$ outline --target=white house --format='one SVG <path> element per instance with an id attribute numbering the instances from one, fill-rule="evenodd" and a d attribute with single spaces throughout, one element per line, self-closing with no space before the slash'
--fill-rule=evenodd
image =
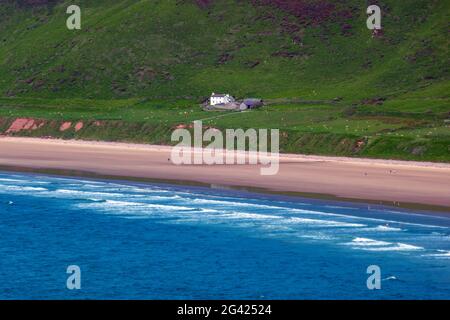
<path id="1" fill-rule="evenodd" d="M 210 98 L 210 105 L 212 106 L 220 104 L 226 104 L 235 102 L 235 99 L 231 96 L 228 94 L 217 94 L 213 92 Z"/>

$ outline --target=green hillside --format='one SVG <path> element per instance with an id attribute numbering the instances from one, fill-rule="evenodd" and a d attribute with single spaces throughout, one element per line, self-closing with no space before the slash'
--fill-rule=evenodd
<path id="1" fill-rule="evenodd" d="M 0 128 L 7 128 L 17 117 L 30 117 L 48 120 L 48 124 L 40 129 L 17 132 L 21 135 L 47 135 L 71 138 L 118 140 L 169 144 L 171 128 L 178 124 L 205 118 L 205 124 L 221 128 L 279 128 L 283 131 L 282 150 L 290 152 L 443 161 L 450 161 L 450 133 L 448 119 L 450 115 L 449 40 L 450 2 L 422 0 L 400 1 L 376 1 L 382 9 L 383 34 L 375 37 L 366 26 L 367 1 L 357 0 L 252 0 L 153 0 L 131 1 L 78 0 L 82 13 L 82 30 L 69 31 L 66 27 L 66 7 L 74 1 L 23 1 L 0 0 Z M 251 112 L 227 114 L 201 111 L 199 104 L 213 91 L 230 93 L 237 97 L 263 97 L 269 106 Z M 85 130 L 62 132 L 57 127 L 61 121 L 86 121 Z M 96 119 L 103 121 L 101 129 L 89 129 Z"/>

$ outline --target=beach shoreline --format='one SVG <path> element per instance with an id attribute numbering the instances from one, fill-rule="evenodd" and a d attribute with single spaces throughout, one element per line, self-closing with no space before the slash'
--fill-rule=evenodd
<path id="1" fill-rule="evenodd" d="M 303 155 L 280 154 L 280 171 L 275 176 L 260 176 L 261 165 L 189 165 L 175 166 L 170 160 L 171 146 L 144 145 L 127 143 L 30 138 L 0 137 L 0 170 L 42 172 L 69 175 L 131 180 L 177 182 L 207 186 L 216 186 L 254 190 L 262 192 L 286 194 L 349 201 L 375 203 L 405 207 L 415 206 L 450 212 L 450 164 L 425 162 Z"/>

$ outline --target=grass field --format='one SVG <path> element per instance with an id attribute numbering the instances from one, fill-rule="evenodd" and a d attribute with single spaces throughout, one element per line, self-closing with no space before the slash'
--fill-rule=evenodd
<path id="1" fill-rule="evenodd" d="M 37 130 L 15 133 L 24 135 L 113 140 L 168 144 L 173 126 L 204 118 L 204 125 L 220 128 L 279 128 L 282 132 L 281 150 L 288 152 L 441 161 L 450 162 L 450 96 L 448 19 L 450 15 L 450 3 L 443 1 L 412 0 L 407 3 L 393 0 L 379 1 L 383 14 L 383 37 L 374 37 L 366 27 L 365 3 L 356 0 L 334 1 L 296 1 L 309 7 L 306 15 L 291 8 L 257 2 L 228 0 L 204 1 L 205 7 L 193 0 L 135 1 L 78 0 L 83 12 L 82 31 L 68 31 L 65 26 L 65 10 L 70 1 L 60 1 L 48 6 L 25 5 L 26 1 L 2 0 L 0 11 L 0 129 L 5 129 L 16 118 L 26 117 L 45 120 L 47 125 Z M 213 91 L 230 93 L 238 97 L 262 97 L 269 104 L 262 109 L 241 113 L 204 112 L 199 105 Z M 78 132 L 71 130 L 60 132 L 59 125 L 65 121 L 103 122 L 101 126 L 87 125 Z"/>

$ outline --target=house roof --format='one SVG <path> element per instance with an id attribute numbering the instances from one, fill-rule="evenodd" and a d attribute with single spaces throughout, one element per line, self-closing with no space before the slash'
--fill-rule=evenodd
<path id="1" fill-rule="evenodd" d="M 226 94 L 216 94 L 214 93 L 210 96 L 213 97 L 224 97 L 228 95 Z"/>
<path id="2" fill-rule="evenodd" d="M 248 99 L 244 99 L 243 103 L 244 103 L 248 105 L 261 104 L 263 102 L 262 99 L 256 98 L 246 98 Z"/>

